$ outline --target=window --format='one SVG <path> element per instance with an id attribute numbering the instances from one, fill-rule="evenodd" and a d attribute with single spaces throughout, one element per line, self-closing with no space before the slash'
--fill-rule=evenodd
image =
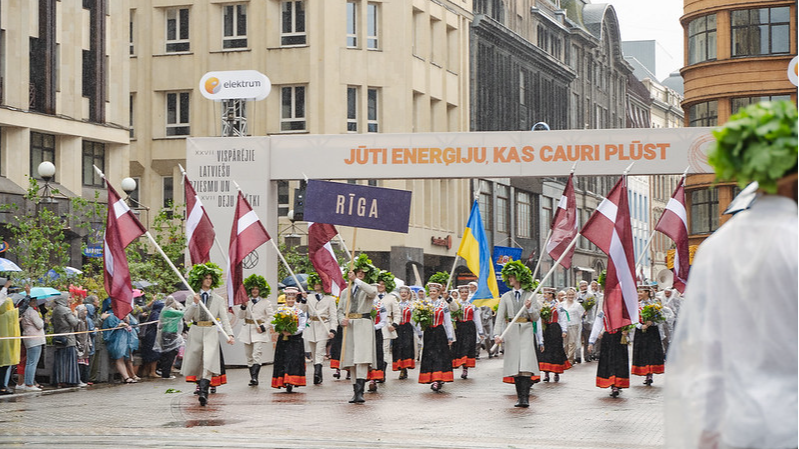
<path id="1" fill-rule="evenodd" d="M 162 202 L 163 208 L 171 208 L 174 200 L 173 177 L 171 176 L 163 176 L 162 179 Z"/>
<path id="2" fill-rule="evenodd" d="M 290 208 L 289 199 L 289 181 L 278 181 L 278 212 L 279 216 L 287 216 Z"/>
<path id="3" fill-rule="evenodd" d="M 367 92 L 367 132 L 371 133 L 375 133 L 379 132 L 379 94 L 378 89 L 370 88 Z"/>
<path id="4" fill-rule="evenodd" d="M 347 89 L 347 131 L 354 133 L 358 131 L 358 87 L 349 86 Z"/>
<path id="5" fill-rule="evenodd" d="M 346 43 L 348 48 L 356 48 L 358 44 L 357 39 L 357 3 L 354 1 L 348 1 L 346 7 L 346 12 L 347 16 L 346 18 L 347 34 Z"/>
<path id="6" fill-rule="evenodd" d="M 708 126 L 717 126 L 718 122 L 718 101 L 717 100 L 701 103 L 689 107 L 689 126 L 693 127 Z"/>
<path id="7" fill-rule="evenodd" d="M 166 117 L 167 115 L 166 132 L 166 136 L 185 136 L 190 134 L 190 104 L 189 106 L 190 92 L 173 92 L 166 94 Z"/>
<path id="8" fill-rule="evenodd" d="M 731 99 L 731 114 L 734 114 L 738 112 L 743 108 L 752 104 L 755 104 L 766 101 L 775 101 L 786 100 L 790 101 L 791 98 L 790 95 L 781 95 L 777 96 L 749 97 L 735 98 Z"/>
<path id="9" fill-rule="evenodd" d="M 305 20 L 305 14 L 304 1 L 284 1 L 282 5 L 282 17 L 281 40 L 281 45 L 285 46 L 302 45 L 306 45 Z"/>
<path id="10" fill-rule="evenodd" d="M 480 193 L 478 201 L 479 208 L 484 227 L 487 232 L 493 229 L 492 222 L 493 224 L 493 214 L 491 189 L 491 185 L 486 181 L 480 180 Z"/>
<path id="11" fill-rule="evenodd" d="M 83 140 L 82 145 L 82 182 L 84 186 L 98 187 L 103 188 L 103 180 L 97 173 L 92 166 L 96 166 L 105 173 L 105 145 L 102 143 Z"/>
<path id="12" fill-rule="evenodd" d="M 131 178 L 135 181 L 136 187 L 133 191 L 129 192 L 128 195 L 134 202 L 133 204 L 140 204 L 140 200 L 141 178 L 139 177 L 133 177 Z"/>
<path id="13" fill-rule="evenodd" d="M 529 193 L 517 191 L 516 198 L 517 201 L 516 206 L 516 235 L 520 238 L 531 238 L 532 213 L 532 208 L 531 197 Z"/>
<path id="14" fill-rule="evenodd" d="M 281 88 L 281 131 L 302 131 L 306 130 L 305 108 L 305 86 L 286 86 Z"/>
<path id="15" fill-rule="evenodd" d="M 716 15 L 712 14 L 695 19 L 690 22 L 688 28 L 688 61 L 689 65 L 705 61 L 716 59 Z"/>
<path id="16" fill-rule="evenodd" d="M 135 16 L 136 10 L 131 8 L 130 12 L 129 23 L 129 55 L 135 55 Z"/>
<path id="17" fill-rule="evenodd" d="M 509 228 L 508 224 L 509 220 L 509 190 L 507 186 L 503 185 L 497 185 L 496 212 L 496 228 L 497 232 L 508 232 Z"/>
<path id="18" fill-rule="evenodd" d="M 379 6 L 375 3 L 368 3 L 367 8 L 367 34 L 366 38 L 367 42 L 367 49 L 376 50 L 379 48 L 378 32 L 379 30 L 378 26 L 379 18 Z"/>
<path id="19" fill-rule="evenodd" d="M 223 7 L 223 49 L 238 48 L 247 48 L 247 25 L 246 4 L 239 4 L 237 5 L 227 5 Z"/>
<path id="20" fill-rule="evenodd" d="M 717 229 L 719 220 L 718 201 L 718 189 L 709 189 L 699 190 L 691 192 L 691 234 L 707 234 L 711 233 Z"/>
<path id="21" fill-rule="evenodd" d="M 190 51 L 189 33 L 189 8 L 174 8 L 166 10 L 166 52 L 170 53 L 177 52 L 186 52 Z"/>
<path id="22" fill-rule="evenodd" d="M 129 135 L 130 139 L 135 139 L 135 130 L 134 126 L 135 122 L 134 117 L 135 119 L 135 94 L 130 94 L 129 99 Z"/>
<path id="23" fill-rule="evenodd" d="M 38 167 L 41 162 L 45 161 L 49 161 L 56 165 L 55 152 L 55 136 L 50 134 L 45 134 L 34 132 L 30 132 L 30 173 L 33 178 L 41 179 L 38 173 Z"/>
<path id="24" fill-rule="evenodd" d="M 751 56 L 775 54 L 785 54 L 790 52 L 790 7 L 776 7 L 774 8 L 766 8 L 732 11 L 731 20 L 731 26 L 732 56 Z"/>

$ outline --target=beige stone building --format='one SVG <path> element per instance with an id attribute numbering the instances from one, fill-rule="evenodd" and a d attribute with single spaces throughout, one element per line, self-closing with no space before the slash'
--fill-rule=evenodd
<path id="1" fill-rule="evenodd" d="M 28 0 L 0 2 L 0 194 L 5 204 L 22 202 L 22 195 L 29 186 L 29 175 L 39 178 L 37 167 L 44 160 L 55 164 L 54 187 L 67 197 L 82 196 L 91 199 L 98 189 L 105 198 L 102 181 L 93 171 L 92 164 L 98 165 L 116 184 L 128 174 L 128 115 L 129 65 L 126 39 L 128 0 L 85 0 L 81 1 Z M 68 230 L 67 235 L 72 247 L 71 264 L 81 266 L 81 236 Z M 65 218 L 70 212 L 69 201 L 63 198 L 52 203 Z M 10 213 L 2 212 L 0 222 L 14 224 Z M 3 256 L 14 259 L 14 242 L 9 242 L 13 248 Z"/>
<path id="2" fill-rule="evenodd" d="M 185 164 L 186 137 L 222 136 L 222 105 L 200 96 L 198 82 L 207 71 L 256 70 L 269 76 L 272 92 L 263 102 L 245 102 L 246 135 L 428 132 L 467 131 L 469 122 L 469 25 L 472 19 L 472 0 L 432 1 L 331 0 L 319 1 L 232 1 L 130 0 L 130 31 L 131 175 L 140 181 L 139 200 L 154 209 L 172 201 L 183 204 L 178 164 Z M 410 227 L 408 235 L 371 231 L 358 232 L 357 249 L 367 251 L 379 267 L 393 270 L 399 278 L 409 278 L 414 263 L 423 277 L 425 267 L 439 268 L 451 263 L 470 207 L 468 180 L 351 181 L 414 191 Z M 279 236 L 307 231 L 304 223 L 292 228 L 287 216 L 292 207 L 295 182 L 280 182 L 278 186 Z M 449 238 L 453 247 L 437 246 L 432 242 Z M 351 229 L 340 229 L 343 238 L 351 240 Z"/>

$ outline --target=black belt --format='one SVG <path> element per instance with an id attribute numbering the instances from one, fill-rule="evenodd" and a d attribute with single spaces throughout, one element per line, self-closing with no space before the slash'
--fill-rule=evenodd
<path id="1" fill-rule="evenodd" d="M 371 313 L 351 313 L 347 314 L 347 319 L 371 319 Z"/>

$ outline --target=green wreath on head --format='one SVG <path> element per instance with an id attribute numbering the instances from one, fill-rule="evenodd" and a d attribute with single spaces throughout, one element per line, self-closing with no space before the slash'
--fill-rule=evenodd
<path id="1" fill-rule="evenodd" d="M 311 273 L 307 273 L 307 280 L 306 280 L 309 290 L 313 290 L 315 285 L 318 284 L 323 286 L 323 283 L 319 275 L 315 272 L 309 272 Z"/>
<path id="2" fill-rule="evenodd" d="M 253 274 L 245 279 L 243 283 L 248 295 L 249 295 L 253 288 L 258 288 L 260 291 L 259 296 L 263 298 L 267 298 L 271 292 L 271 288 L 268 283 L 264 277 L 256 274 Z"/>
<path id="3" fill-rule="evenodd" d="M 539 283 L 533 279 L 531 270 L 523 263 L 521 261 L 515 260 L 505 264 L 501 272 L 503 281 L 509 286 L 508 278 L 513 275 L 519 282 L 522 289 L 527 290 L 533 290 Z"/>
<path id="4" fill-rule="evenodd" d="M 708 150 L 708 163 L 714 168 L 717 181 L 736 181 L 741 189 L 753 181 L 757 181 L 760 189 L 772 194 L 777 192 L 777 180 L 797 171 L 797 154 L 799 154 L 797 143 L 798 125 L 797 107 L 790 101 L 771 101 L 750 105 L 730 117 L 727 123 L 721 129 L 712 132 L 717 141 L 711 143 Z"/>
<path id="5" fill-rule="evenodd" d="M 353 272 L 362 271 L 365 273 L 363 281 L 368 284 L 373 284 L 377 282 L 378 272 L 379 270 L 374 266 L 366 253 L 360 253 L 358 257 L 355 260 L 353 268 Z M 348 273 L 345 273 L 345 280 L 350 281 L 348 278 Z"/>
<path id="6" fill-rule="evenodd" d="M 390 293 L 395 290 L 396 286 L 395 277 L 390 271 L 381 270 L 380 271 L 377 277 L 377 282 L 382 281 L 385 283 L 386 291 Z"/>
<path id="7" fill-rule="evenodd" d="M 208 263 L 194 265 L 189 273 L 188 282 L 192 289 L 196 291 L 201 290 L 204 278 L 209 274 L 212 276 L 212 282 L 211 289 L 217 288 L 220 284 L 223 271 L 219 266 L 212 262 L 206 262 Z"/>
<path id="8" fill-rule="evenodd" d="M 436 283 L 441 284 L 441 292 L 446 288 L 449 278 L 449 273 L 439 271 L 430 276 L 428 280 L 428 284 L 431 283 Z M 425 290 L 429 296 L 429 288 L 425 284 Z"/>

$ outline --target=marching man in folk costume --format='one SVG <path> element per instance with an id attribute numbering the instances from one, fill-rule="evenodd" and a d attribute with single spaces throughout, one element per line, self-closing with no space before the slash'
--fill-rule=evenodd
<path id="1" fill-rule="evenodd" d="M 251 386 L 256 386 L 260 383 L 258 379 L 262 361 L 263 347 L 271 341 L 269 330 L 273 312 L 272 304 L 267 298 L 272 291 L 264 277 L 252 273 L 243 283 L 249 295 L 249 300 L 238 307 L 233 307 L 237 318 L 244 320 L 237 339 L 244 343 L 245 355 L 251 378 L 249 384 Z"/>
<path id="2" fill-rule="evenodd" d="M 296 287 L 287 287 L 283 291 L 285 295 L 285 304 L 277 309 L 272 322 L 273 329 L 279 334 L 276 343 L 271 386 L 278 389 L 285 388 L 287 393 L 292 393 L 293 387 L 306 386 L 304 344 L 303 335 L 307 322 L 307 316 L 296 304 L 299 291 Z"/>
<path id="3" fill-rule="evenodd" d="M 353 281 L 352 285 L 343 293 L 338 306 L 338 316 L 343 332 L 341 353 L 341 368 L 350 368 L 354 394 L 349 403 L 360 403 L 365 402 L 363 395 L 370 366 L 375 368 L 377 364 L 375 341 L 375 331 L 371 314 L 374 309 L 374 299 L 377 294 L 377 289 L 371 285 L 376 280 L 377 270 L 371 263 L 366 254 L 362 253 L 356 260 L 353 270 L 348 273 L 348 279 Z"/>
<path id="4" fill-rule="evenodd" d="M 541 379 L 538 375 L 539 368 L 536 353 L 533 323 L 539 319 L 540 306 L 534 298 L 530 289 L 534 288 L 531 270 L 519 261 L 513 261 L 506 264 L 502 270 L 503 281 L 513 289 L 502 295 L 498 306 L 494 340 L 497 344 L 504 343 L 503 381 L 507 383 L 515 383 L 518 400 L 515 407 L 529 407 L 529 392 L 533 382 Z M 507 326 L 511 326 L 504 339 L 500 336 Z M 524 309 L 518 319 L 510 324 L 520 309 Z"/>
<path id="5" fill-rule="evenodd" d="M 314 367 L 314 385 L 319 385 L 323 382 L 322 367 L 328 340 L 334 338 L 337 332 L 338 322 L 335 298 L 323 291 L 322 281 L 317 273 L 309 273 L 308 278 L 308 285 L 313 288 L 314 293 L 309 294 L 303 307 L 308 315 L 309 326 L 302 335 L 309 345 Z"/>
<path id="6" fill-rule="evenodd" d="M 219 320 L 227 335 L 227 341 L 231 346 L 235 342 L 227 313 L 227 304 L 223 298 L 211 291 L 219 286 L 222 270 L 215 264 L 210 262 L 195 265 L 189 273 L 188 281 L 192 288 L 198 292 L 194 296 L 192 304 L 188 306 L 184 314 L 184 320 L 191 324 L 188 334 L 187 345 L 183 361 L 182 372 L 188 382 L 198 381 L 199 387 L 199 401 L 202 406 L 206 406 L 210 385 L 215 387 L 227 382 L 220 374 L 222 370 L 220 358 L 219 333 L 214 321 Z M 199 305 L 200 301 L 204 303 L 210 314 Z"/>

